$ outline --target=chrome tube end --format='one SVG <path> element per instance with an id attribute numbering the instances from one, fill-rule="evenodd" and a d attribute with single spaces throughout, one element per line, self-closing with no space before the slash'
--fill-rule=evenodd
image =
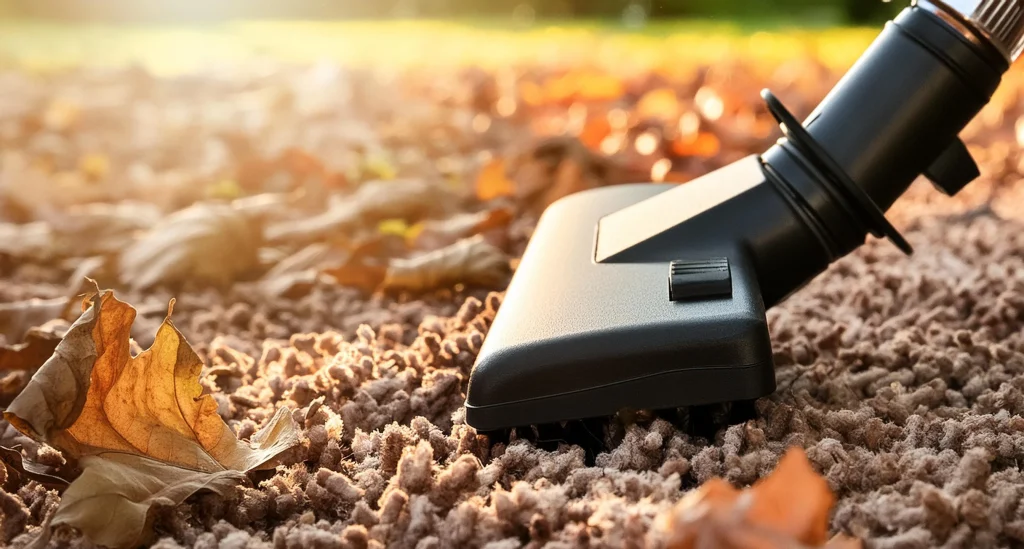
<path id="1" fill-rule="evenodd" d="M 917 0 L 916 5 L 934 13 L 967 38 L 976 42 L 983 41 L 993 46 L 1011 63 L 1019 57 L 1024 49 L 1024 0 Z"/>

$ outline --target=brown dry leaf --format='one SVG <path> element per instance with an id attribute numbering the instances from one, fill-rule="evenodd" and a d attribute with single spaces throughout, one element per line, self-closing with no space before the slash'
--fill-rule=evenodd
<path id="1" fill-rule="evenodd" d="M 330 249 L 328 245 L 321 243 L 314 243 L 303 248 L 279 261 L 260 278 L 258 285 L 261 292 L 268 297 L 286 297 L 292 299 L 305 295 L 315 282 L 317 275 L 315 267 L 328 260 Z"/>
<path id="2" fill-rule="evenodd" d="M 0 334 L 9 342 L 21 342 L 32 328 L 40 326 L 54 319 L 65 318 L 70 312 L 74 298 L 70 297 L 61 297 L 49 299 L 33 299 L 10 303 L 0 303 Z"/>
<path id="3" fill-rule="evenodd" d="M 266 228 L 265 235 L 269 242 L 308 242 L 337 235 L 342 230 L 364 222 L 375 222 L 385 219 L 419 217 L 443 204 L 445 197 L 439 195 L 441 189 L 436 185 L 420 180 L 378 180 L 365 183 L 352 194 L 333 201 L 325 212 L 315 216 L 275 223 Z"/>
<path id="4" fill-rule="evenodd" d="M 408 259 L 393 259 L 389 264 L 381 285 L 383 289 L 392 290 L 425 291 L 457 283 L 473 284 L 485 286 L 498 286 L 503 282 L 510 272 L 508 256 L 501 250 L 488 243 L 481 235 L 470 238 L 466 238 L 443 248 Z"/>
<path id="5" fill-rule="evenodd" d="M 379 288 L 385 277 L 388 269 L 387 265 L 373 262 L 357 261 L 348 261 L 336 266 L 324 269 L 323 273 L 334 279 L 337 284 L 344 286 L 357 288 L 366 292 L 372 292 Z"/>
<path id="6" fill-rule="evenodd" d="M 380 256 L 385 245 L 385 239 L 382 235 L 376 234 L 371 237 L 362 239 L 356 242 L 338 243 L 317 243 L 311 244 L 280 260 L 259 280 L 259 287 L 262 293 L 269 297 L 285 297 L 293 299 L 306 295 L 318 279 L 322 270 L 329 274 L 336 271 L 333 275 L 336 279 L 356 275 L 355 279 L 347 280 L 344 284 L 362 288 L 370 282 L 364 282 L 357 273 L 346 274 L 345 267 L 355 266 L 367 258 Z M 374 282 L 368 291 L 377 286 Z"/>
<path id="7" fill-rule="evenodd" d="M 509 164 L 509 172 L 515 184 L 515 196 L 537 212 L 541 211 L 556 200 L 577 192 L 609 184 L 645 181 L 649 178 L 649 169 L 637 170 L 591 151 L 576 138 L 568 137 L 554 137 L 540 140 L 512 158 Z"/>
<path id="8" fill-rule="evenodd" d="M 220 203 L 199 203 L 171 214 L 152 227 L 145 235 L 123 251 L 120 257 L 119 276 L 122 281 L 139 290 L 162 284 L 171 284 L 189 280 L 196 280 L 224 287 L 258 266 L 258 251 L 261 241 L 258 223 L 231 205 Z"/>
<path id="9" fill-rule="evenodd" d="M 0 406 L 6 406 L 25 386 L 35 372 L 53 353 L 64 334 L 63 328 L 67 326 L 61 318 L 28 330 L 21 343 L 0 346 Z"/>
<path id="10" fill-rule="evenodd" d="M 470 238 L 466 238 L 448 246 L 407 259 L 393 258 L 386 264 L 379 263 L 372 258 L 358 258 L 322 271 L 341 285 L 353 287 L 372 292 L 379 289 L 418 292 L 427 291 L 458 283 L 499 286 L 510 272 L 509 260 L 504 252 L 487 242 L 481 235 Z"/>
<path id="11" fill-rule="evenodd" d="M 157 506 L 171 506 L 179 504 L 197 491 L 206 490 L 223 494 L 246 479 L 244 472 L 230 469 L 208 472 L 198 471 L 135 455 L 115 452 L 84 457 L 79 461 L 83 473 L 71 483 L 61 496 L 59 507 L 51 519 L 50 526 L 66 525 L 79 529 L 89 540 L 98 545 L 119 548 L 135 547 L 147 542 L 152 521 L 150 509 Z"/>
<path id="12" fill-rule="evenodd" d="M 507 177 L 505 163 L 502 158 L 495 158 L 485 164 L 478 175 L 475 184 L 475 190 L 477 198 L 482 201 L 489 201 L 501 197 L 513 196 L 516 194 L 515 183 Z"/>
<path id="13" fill-rule="evenodd" d="M 0 254 L 7 255 L 14 258 L 44 261 L 52 259 L 55 254 L 56 240 L 55 232 L 49 223 L 42 222 L 34 222 L 24 224 L 0 223 Z"/>
<path id="14" fill-rule="evenodd" d="M 22 477 L 36 481 L 49 488 L 63 489 L 69 482 L 65 479 L 56 475 L 56 471 L 51 467 L 46 466 L 26 458 L 18 447 L 12 448 L 0 446 L 0 465 L 7 469 L 7 482 L 3 488 L 12 492 L 16 491 L 16 487 L 22 483 L 16 477 Z"/>
<path id="15" fill-rule="evenodd" d="M 462 213 L 443 220 L 430 220 L 420 223 L 418 228 L 410 232 L 410 238 L 406 238 L 410 247 L 427 250 L 437 249 L 454 243 L 463 238 L 505 227 L 510 223 L 513 217 L 512 211 L 507 208 L 494 208 L 473 213 Z"/>
<path id="16" fill-rule="evenodd" d="M 827 546 L 828 517 L 835 498 L 824 479 L 815 472 L 802 449 L 792 448 L 785 454 L 773 472 L 749 489 L 740 491 L 721 479 L 712 479 L 685 497 L 658 520 L 659 528 L 655 534 L 667 549 L 691 549 L 703 547 L 717 547 L 725 549 L 781 549 L 795 547 L 833 547 L 830 542 Z M 848 543 L 845 539 L 836 543 Z"/>
<path id="17" fill-rule="evenodd" d="M 96 293 L 87 300 L 88 306 L 53 353 L 4 413 L 4 419 L 21 431 L 62 451 L 67 458 L 78 459 L 83 472 L 68 489 L 52 519 L 51 525 L 65 524 L 79 529 L 96 544 L 127 548 L 145 540 L 152 505 L 176 505 L 200 488 L 222 492 L 245 478 L 244 473 L 262 466 L 299 441 L 290 411 L 282 408 L 248 444 L 237 439 L 218 414 L 216 401 L 197 382 L 204 363 L 189 346 L 168 316 L 161 325 L 151 348 L 131 358 L 129 335 L 137 310 L 114 297 L 110 290 Z"/>
<path id="18" fill-rule="evenodd" d="M 162 216 L 161 210 L 153 204 L 135 201 L 125 201 L 116 204 L 96 203 L 69 206 L 66 210 L 58 213 L 52 212 L 45 216 L 45 220 L 54 230 L 55 245 L 58 254 L 68 257 L 76 257 L 114 254 L 132 243 L 137 233 L 150 229 Z"/>

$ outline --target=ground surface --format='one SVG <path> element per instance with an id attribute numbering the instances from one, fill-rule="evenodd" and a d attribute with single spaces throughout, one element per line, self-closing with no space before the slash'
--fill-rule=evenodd
<path id="1" fill-rule="evenodd" d="M 653 518 L 691 488 L 716 475 L 743 486 L 769 471 L 787 446 L 802 445 L 838 496 L 831 529 L 863 537 L 873 547 L 993 547 L 1024 543 L 1024 479 L 1018 461 L 1024 449 L 1024 203 L 1016 129 L 1020 84 L 1016 77 L 966 134 L 986 174 L 956 199 L 941 198 L 922 181 L 890 212 L 917 251 L 908 259 L 888 243 L 872 241 L 769 313 L 780 391 L 757 403 L 758 418 L 702 440 L 643 413 L 609 419 L 605 451 L 590 465 L 581 447 L 539 448 L 524 440 L 492 445 L 463 423 L 461 406 L 471 364 L 501 299 L 502 283 L 416 293 L 367 294 L 325 278 L 277 296 L 262 289 L 258 277 L 305 242 L 262 243 L 260 259 L 221 283 L 171 280 L 143 288 L 107 264 L 88 271 L 141 310 L 134 337 L 146 347 L 172 296 L 178 298 L 173 319 L 207 363 L 203 383 L 221 405 L 220 414 L 245 439 L 282 406 L 291 407 L 303 428 L 303 443 L 274 474 L 260 476 L 228 497 L 200 495 L 154 516 L 159 547 L 633 547 L 642 546 Z M 513 69 L 345 70 L 328 63 L 298 66 L 274 63 L 228 72 L 157 78 L 143 69 L 38 73 L 9 69 L 0 74 L 0 141 L 3 151 L 4 220 L 23 230 L 29 222 L 49 236 L 35 246 L 5 249 L 0 302 L 63 296 L 68 278 L 87 256 L 109 259 L 151 225 L 142 221 L 121 241 L 85 223 L 76 203 L 135 201 L 153 205 L 159 217 L 189 204 L 272 191 L 345 196 L 376 177 L 435 182 L 454 194 L 433 210 L 378 213 L 337 231 L 349 236 L 461 211 L 478 211 L 498 203 L 515 210 L 514 221 L 487 233 L 491 242 L 513 257 L 519 254 L 549 186 L 580 188 L 627 179 L 686 179 L 762 148 L 774 139 L 756 92 L 766 84 L 804 115 L 841 74 L 809 58 L 787 63 L 675 63 L 652 52 L 650 59 L 611 79 L 539 64 Z M 0 494 L 0 543 L 25 547 L 60 495 L 29 481 Z M 473 192 L 480 166 L 503 157 L 515 185 L 511 197 L 484 200 Z M 252 176 L 248 163 L 269 161 L 295 146 L 317 161 L 316 173 L 286 162 Z M 545 155 L 536 135 L 579 134 L 597 160 L 576 149 Z M 269 215 L 286 221 L 316 214 L 324 201 L 305 201 Z M 30 457 L 54 464 L 61 458 L 15 435 L 5 424 L 3 443 L 23 442 Z M 75 532 L 59 531 L 52 546 L 88 546 Z M 659 98 L 639 100 L 662 87 L 677 101 Z M 547 184 L 531 194 L 520 188 L 539 178 Z M 9 378 L 3 385 L 7 402 L 19 379 Z M 513 162 L 515 147 L 527 150 L 525 162 Z M 202 265 L 225 261 L 215 252 Z"/>

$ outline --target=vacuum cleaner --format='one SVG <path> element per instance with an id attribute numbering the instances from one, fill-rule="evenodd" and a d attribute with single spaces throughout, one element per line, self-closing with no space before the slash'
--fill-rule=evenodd
<path id="1" fill-rule="evenodd" d="M 912 247 L 883 214 L 922 173 L 941 191 L 952 196 L 980 173 L 958 134 L 992 97 L 1002 76 L 1024 48 L 1024 0 L 918 0 L 893 19 L 802 125 L 768 89 L 760 93 L 784 135 L 762 155 L 753 155 L 682 185 L 644 183 L 605 187 L 570 195 L 551 205 L 542 215 L 473 367 L 467 395 L 465 420 L 480 432 L 614 415 L 621 409 L 694 409 L 727 402 L 751 402 L 776 390 L 766 311 L 866 241 L 867 234 L 886 238 L 909 255 Z"/>

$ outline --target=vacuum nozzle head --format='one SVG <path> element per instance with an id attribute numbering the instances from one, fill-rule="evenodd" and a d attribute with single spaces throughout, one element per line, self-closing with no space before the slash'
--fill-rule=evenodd
<path id="1" fill-rule="evenodd" d="M 939 16 L 966 37 L 974 41 L 983 41 L 992 45 L 1010 62 L 1018 58 L 1024 48 L 1024 0 L 919 0 L 918 5 Z"/>

